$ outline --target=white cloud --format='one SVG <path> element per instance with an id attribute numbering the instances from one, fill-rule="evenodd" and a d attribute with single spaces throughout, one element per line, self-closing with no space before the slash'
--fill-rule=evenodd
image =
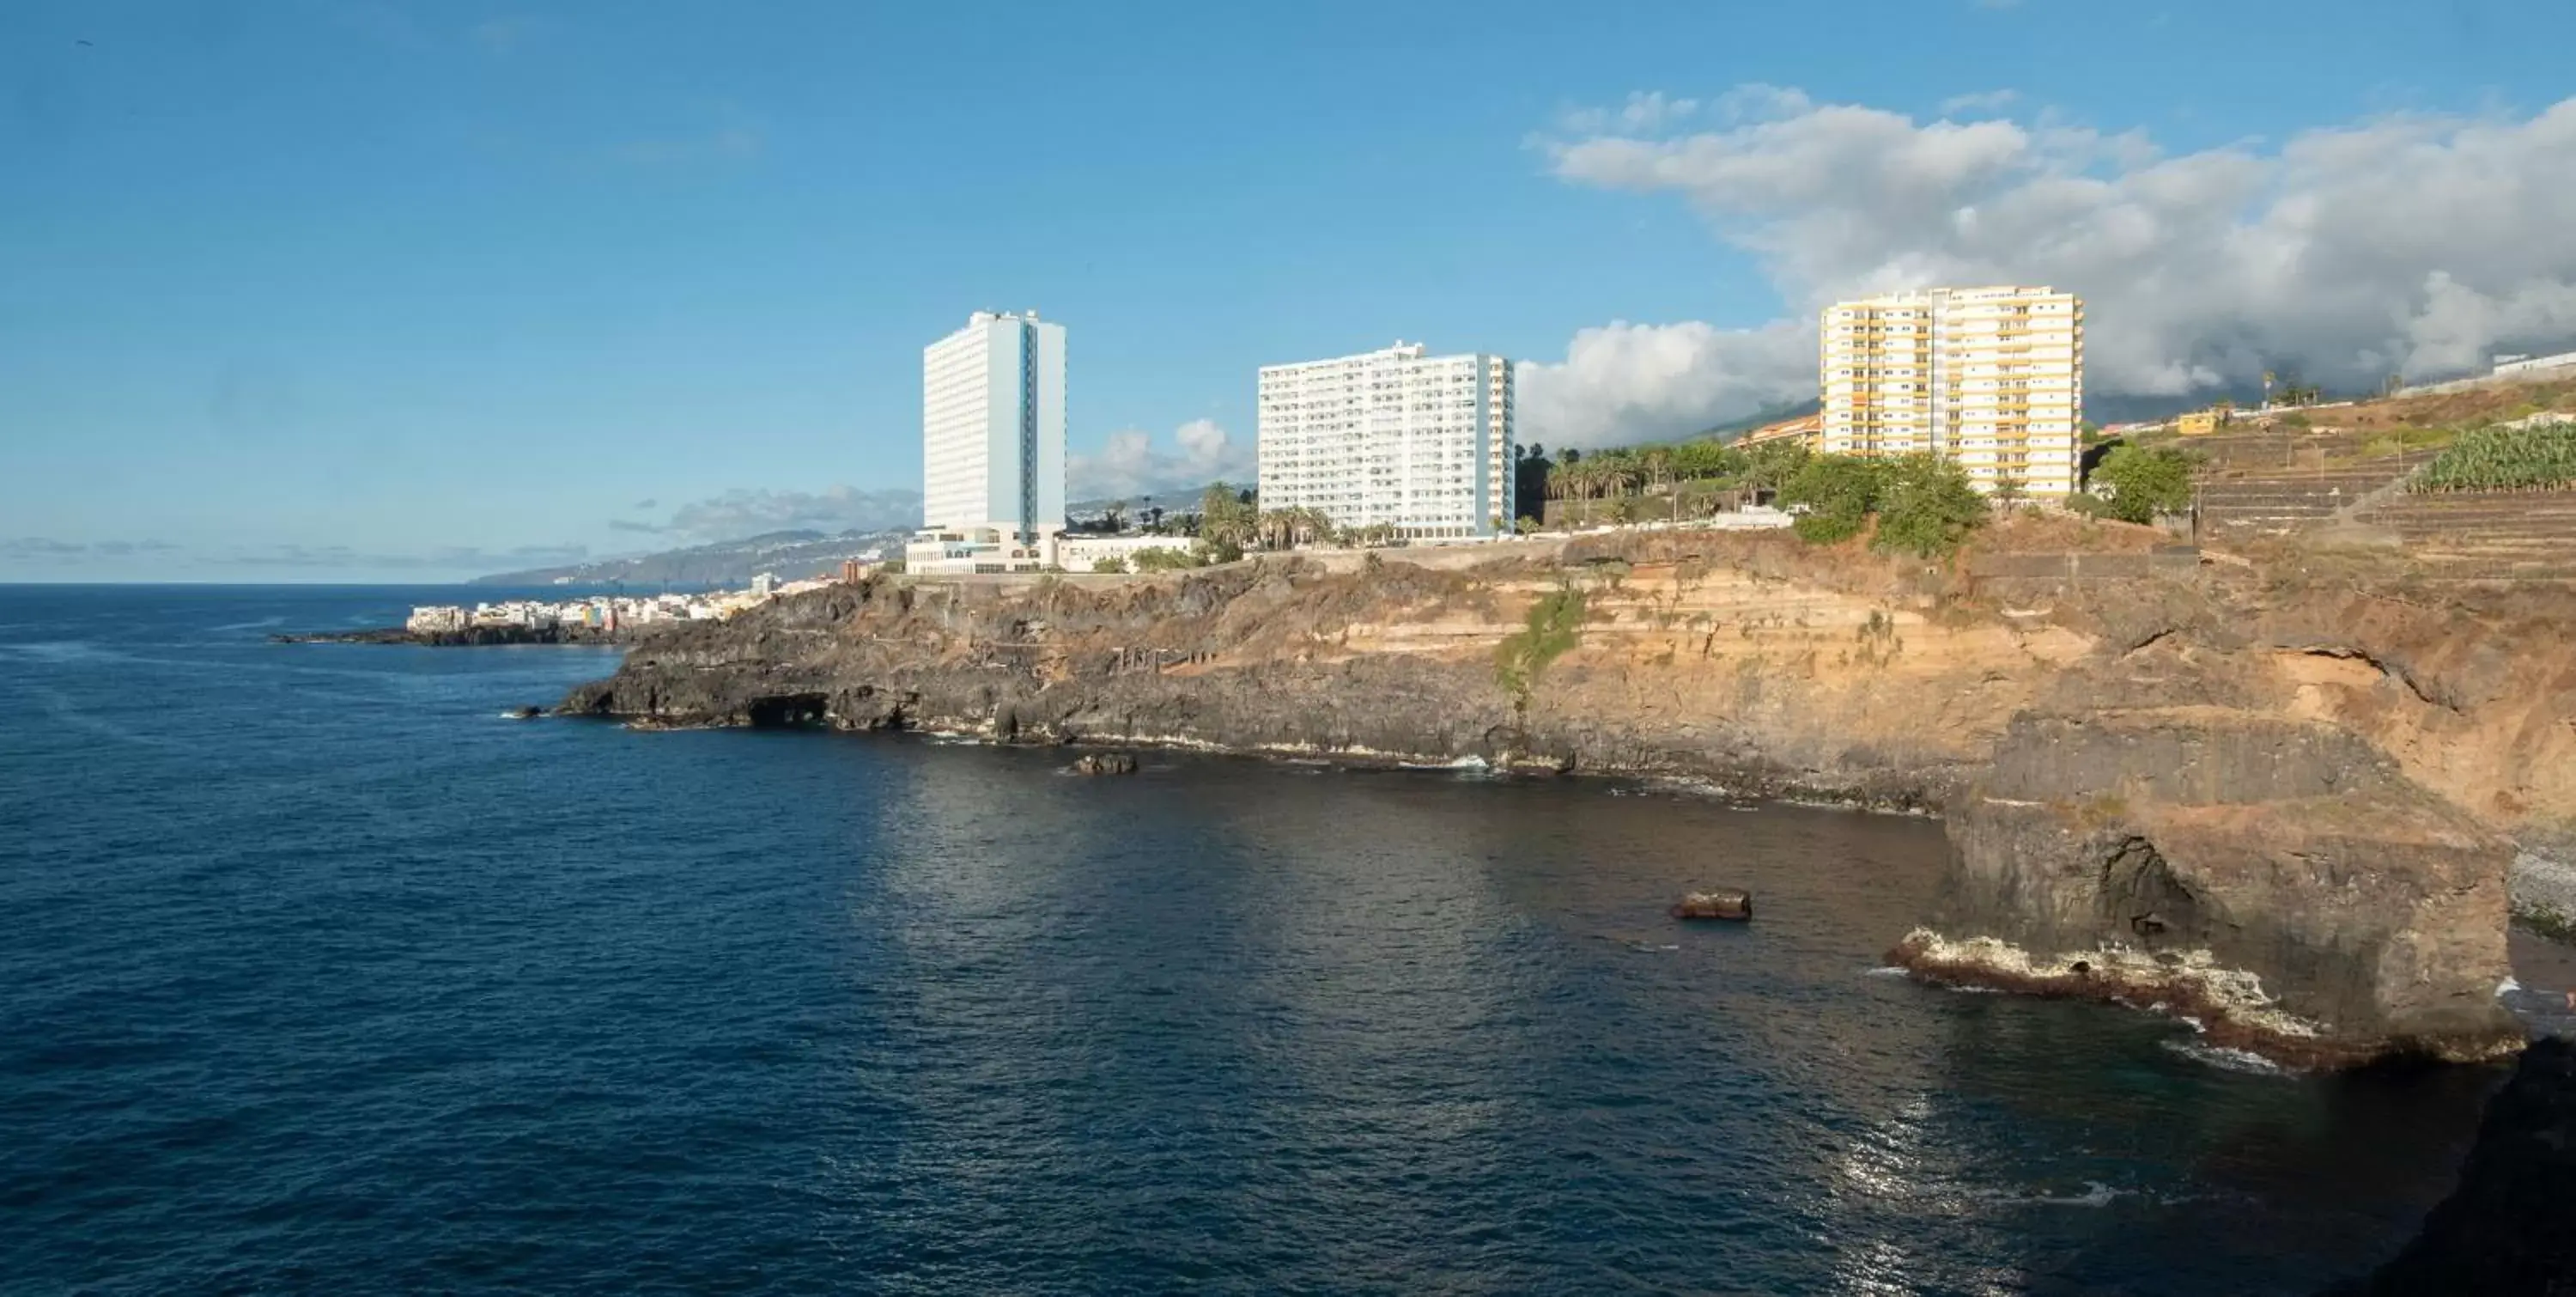
<path id="1" fill-rule="evenodd" d="M 1591 132 L 1615 129 L 1637 131 L 1659 130 L 1675 124 L 1699 112 L 1702 106 L 1700 100 L 1668 96 L 1661 91 L 1633 92 L 1624 105 L 1617 109 L 1587 108 L 1568 113 L 1563 123 L 1565 130 Z"/>
<path id="2" fill-rule="evenodd" d="M 1787 348 L 1773 332 L 1812 336 L 1812 310 L 1838 296 L 1949 283 L 2044 282 L 2087 299 L 2088 385 L 2094 394 L 2175 396 L 2253 381 L 2268 367 L 2346 389 L 2368 386 L 2393 371 L 2420 378 L 2473 368 L 2490 351 L 2576 336 L 2576 131 L 2576 98 L 2527 117 L 2396 116 L 2301 132 L 2270 149 L 2250 142 L 2170 155 L 2141 133 L 2113 134 L 2067 123 L 2050 114 L 1925 122 L 1867 106 L 1816 103 L 1797 91 L 1751 86 L 1720 98 L 1715 128 L 1680 131 L 1624 126 L 1615 113 L 1538 145 L 1567 183 L 1686 198 L 1724 240 L 1753 254 L 1792 313 L 1789 320 L 1735 334 L 1685 323 L 1640 338 L 1634 325 L 1578 334 L 1566 364 L 1530 368 L 1524 440 L 1667 434 L 1750 410 L 1785 374 Z"/>
<path id="3" fill-rule="evenodd" d="M 1998 89 L 1964 94 L 1951 97 L 1942 102 L 1941 111 L 1945 114 L 1955 115 L 1970 112 L 1986 112 L 1999 111 L 2009 106 L 2018 99 L 2018 93 L 2010 89 Z"/>
<path id="4" fill-rule="evenodd" d="M 1724 330 L 1699 322 L 1649 326 L 1621 321 L 1577 333 L 1563 362 L 1523 362 L 1516 374 L 1519 440 L 1554 446 L 1593 447 L 1696 431 L 1729 416 L 1814 396 L 1817 352 L 1811 330 L 1800 324 L 1782 320 L 1752 330 Z"/>
<path id="5" fill-rule="evenodd" d="M 1170 449 L 1158 447 L 1147 432 L 1131 429 L 1112 433 L 1098 453 L 1073 455 L 1068 466 L 1068 499 L 1088 501 L 1193 492 L 1218 479 L 1246 486 L 1254 474 L 1254 452 L 1249 445 L 1238 446 L 1227 431 L 1210 419 L 1198 419 L 1182 425 L 1174 432 Z"/>

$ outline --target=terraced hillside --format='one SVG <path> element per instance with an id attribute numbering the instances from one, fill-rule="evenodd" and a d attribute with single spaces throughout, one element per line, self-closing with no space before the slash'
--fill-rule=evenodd
<path id="1" fill-rule="evenodd" d="M 2371 456 L 2371 433 L 2340 430 L 2319 432 L 2269 431 L 2223 434 L 2191 439 L 2187 447 L 2205 459 L 2199 480 L 2200 524 L 2204 538 L 2220 541 L 2286 535 L 2321 524 L 2379 492 L 2392 487 L 2438 453 L 2430 449 Z"/>
<path id="2" fill-rule="evenodd" d="M 2360 512 L 2357 522 L 2396 534 L 2413 565 L 2424 575 L 2460 580 L 2533 580 L 2576 583 L 2576 490 L 2475 493 L 2395 494 Z"/>
<path id="3" fill-rule="evenodd" d="M 2548 410 L 2576 410 L 2576 383 L 2510 385 L 2320 409 L 2293 418 L 2312 427 L 2270 426 L 2192 438 L 2182 443 L 2203 460 L 2197 477 L 2200 537 L 2213 544 L 2316 535 L 2333 525 L 2339 536 L 2370 536 L 2397 546 L 2415 574 L 2443 579 L 2576 581 L 2576 491 L 2542 490 L 2413 494 L 2404 487 L 2460 431 Z"/>

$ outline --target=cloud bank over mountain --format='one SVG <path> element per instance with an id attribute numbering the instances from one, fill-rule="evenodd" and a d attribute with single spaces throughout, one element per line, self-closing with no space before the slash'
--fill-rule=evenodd
<path id="1" fill-rule="evenodd" d="M 830 534 L 916 528 L 921 523 L 922 493 L 905 488 L 864 489 L 837 483 L 816 492 L 737 488 L 674 508 L 667 521 L 612 520 L 609 527 L 619 531 L 667 536 L 689 542 L 732 540 L 774 531 L 809 530 Z M 640 510 L 654 507 L 649 499 L 635 506 Z"/>
<path id="2" fill-rule="evenodd" d="M 1175 429 L 1168 446 L 1158 444 L 1146 431 L 1131 429 L 1112 433 L 1098 452 L 1073 454 L 1068 464 L 1068 500 L 1129 499 L 1194 492 L 1219 479 L 1248 486 L 1254 475 L 1255 453 L 1250 443 L 1239 443 L 1212 419 L 1197 419 Z"/>
<path id="3" fill-rule="evenodd" d="M 2086 298 L 2088 388 L 2093 395 L 2181 398 L 2255 383 L 2267 368 L 2343 389 L 2475 370 L 2493 352 L 2576 337 L 2576 124 L 2576 97 L 2527 116 L 2399 114 L 2176 154 L 2141 132 L 2108 133 L 2046 112 L 2006 115 L 2018 100 L 2002 92 L 1953 100 L 1950 114 L 1928 121 L 1865 105 L 1817 102 L 1798 90 L 1752 85 L 1706 101 L 1638 94 L 1625 107 L 1577 113 L 1531 143 L 1565 184 L 1683 199 L 1722 241 L 1751 255 L 1792 314 L 1755 328 L 1617 322 L 1577 333 L 1564 359 L 1524 365 L 1522 439 L 1588 445 L 1682 432 L 1813 393 L 1813 311 L 1838 297 L 1947 284 L 2038 283 Z"/>

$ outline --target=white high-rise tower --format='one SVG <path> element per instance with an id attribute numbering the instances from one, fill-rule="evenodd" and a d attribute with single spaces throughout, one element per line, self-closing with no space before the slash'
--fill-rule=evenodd
<path id="1" fill-rule="evenodd" d="M 924 353 L 924 527 L 933 530 L 991 528 L 1026 543 L 1064 526 L 1067 431 L 1066 334 L 1062 324 L 1041 322 L 1034 312 L 1017 315 L 978 311 L 962 329 L 927 347 Z"/>
<path id="2" fill-rule="evenodd" d="M 1399 343 L 1389 349 L 1328 360 L 1262 367 L 1258 372 L 1257 441 L 1259 498 L 1263 509 L 1310 508 L 1343 527 L 1389 526 L 1410 539 L 1484 538 L 1512 524 L 1515 464 L 1513 370 L 1509 361 L 1487 353 L 1431 357 L 1423 345 Z"/>

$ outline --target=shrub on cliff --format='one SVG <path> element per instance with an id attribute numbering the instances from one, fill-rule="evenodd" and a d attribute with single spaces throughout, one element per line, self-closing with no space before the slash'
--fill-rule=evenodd
<path id="1" fill-rule="evenodd" d="M 1533 684 L 1549 663 L 1578 645 L 1588 599 L 1583 592 L 1566 587 L 1541 597 L 1526 614 L 1524 628 L 1505 638 L 1496 648 L 1497 681 L 1512 700 L 1516 711 L 1525 711 Z"/>
<path id="2" fill-rule="evenodd" d="M 1812 544 L 1833 544 L 1857 535 L 1880 504 L 1884 469 L 1882 461 L 1853 456 L 1821 455 L 1808 458 L 1782 486 L 1779 497 L 1784 504 L 1806 508 L 1792 525 L 1796 535 Z"/>
<path id="3" fill-rule="evenodd" d="M 1199 567 L 1201 562 L 1192 554 L 1180 549 L 1156 547 L 1138 551 L 1129 558 L 1137 572 L 1149 572 L 1177 570 Z"/>
<path id="4" fill-rule="evenodd" d="M 2078 497 L 2074 506 L 2088 513 L 2138 524 L 2151 523 L 2158 514 L 2179 512 L 2189 507 L 2192 499 L 2192 457 L 2180 450 L 2123 445 L 2113 448 L 2091 474 L 2092 483 L 2107 489 L 2104 495 Z"/>
<path id="5" fill-rule="evenodd" d="M 1873 547 L 1931 559 L 1953 552 L 1988 516 L 1987 502 L 1972 485 L 1965 471 L 1955 463 L 1922 454 L 1890 461 L 1882 471 L 1878 526 Z"/>
<path id="6" fill-rule="evenodd" d="M 1127 562 L 1124 558 L 1113 556 L 1104 556 L 1095 560 L 1091 569 L 1094 573 L 1107 574 L 1123 574 L 1129 570 Z"/>
<path id="7" fill-rule="evenodd" d="M 1878 519 L 1874 548 L 1932 558 L 1951 553 L 1988 518 L 1988 506 L 1959 464 L 1928 454 L 1878 458 L 1827 454 L 1808 457 L 1781 489 L 1782 502 L 1803 508 L 1793 525 L 1794 533 L 1811 544 L 1835 544 L 1861 533 L 1874 515 Z"/>

